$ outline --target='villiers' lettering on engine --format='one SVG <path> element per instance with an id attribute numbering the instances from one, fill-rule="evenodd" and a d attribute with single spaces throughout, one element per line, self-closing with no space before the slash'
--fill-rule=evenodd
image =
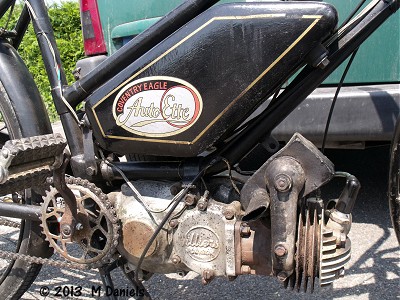
<path id="1" fill-rule="evenodd" d="M 116 97 L 113 104 L 113 115 L 117 125 L 128 131 L 141 136 L 152 137 L 166 137 L 178 134 L 188 129 L 197 121 L 201 114 L 202 110 L 202 100 L 198 91 L 189 83 L 177 78 L 163 76 L 145 77 L 144 78 L 134 81 L 123 87 Z"/>
<path id="2" fill-rule="evenodd" d="M 194 227 L 187 232 L 186 237 L 185 245 L 185 249 L 189 256 L 195 260 L 202 262 L 206 262 L 211 261 L 218 257 L 220 249 L 220 243 L 217 235 L 213 231 L 208 228 L 202 227 Z"/>

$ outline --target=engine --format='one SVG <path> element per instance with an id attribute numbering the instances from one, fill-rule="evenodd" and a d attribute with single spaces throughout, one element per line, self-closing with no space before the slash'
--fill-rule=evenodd
<path id="1" fill-rule="evenodd" d="M 334 172 L 332 163 L 313 145 L 297 133 L 287 145 L 273 156 L 249 178 L 241 188 L 240 193 L 202 190 L 195 188 L 182 199 L 151 245 L 147 245 L 176 199 L 171 193 L 171 184 L 166 182 L 140 181 L 122 185 L 121 192 L 115 193 L 112 197 L 117 216 L 121 222 L 122 232 L 118 249 L 120 254 L 127 259 L 132 270 L 136 270 L 136 266 L 146 247 L 149 247 L 140 268 L 143 274 L 160 273 L 173 273 L 184 274 L 190 270 L 202 275 L 202 282 L 206 284 L 215 277 L 224 276 L 232 279 L 239 275 L 254 274 L 274 276 L 290 287 L 299 289 L 302 285 L 306 291 L 308 284 L 313 291 L 315 278 L 319 277 L 320 286 L 326 285 L 344 274 L 344 266 L 350 258 L 350 242 L 347 236 L 351 226 L 351 218 L 350 213 L 360 186 L 356 178 L 350 174 Z M 327 207 L 321 198 L 305 197 L 337 175 L 347 178 L 346 186 L 339 198 Z"/>
<path id="2" fill-rule="evenodd" d="M 243 274 L 262 274 L 269 275 L 271 271 L 270 262 L 270 233 L 268 228 L 260 222 L 250 223 L 239 221 L 243 213 L 239 200 L 228 204 L 216 201 L 207 192 L 200 197 L 189 193 L 175 211 L 172 218 L 158 235 L 146 254 L 142 266 L 144 270 L 154 273 L 176 273 L 183 274 L 191 270 L 203 275 L 204 284 L 216 276 L 225 276 L 232 277 Z M 165 183 L 149 182 L 135 182 L 135 186 L 140 191 L 142 203 L 136 197 L 127 184 L 123 185 L 121 193 L 117 195 L 115 202 L 116 212 L 122 223 L 122 241 L 118 250 L 135 266 L 147 243 L 168 210 L 171 203 L 170 185 Z M 148 190 L 155 192 L 152 196 L 145 196 Z"/>

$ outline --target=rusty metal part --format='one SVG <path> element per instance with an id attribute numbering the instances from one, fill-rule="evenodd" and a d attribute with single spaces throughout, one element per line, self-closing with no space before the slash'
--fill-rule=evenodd
<path id="1" fill-rule="evenodd" d="M 297 209 L 297 204 L 300 192 L 302 191 L 306 178 L 305 173 L 300 163 L 294 158 L 287 156 L 282 156 L 276 158 L 270 163 L 265 171 L 265 175 L 270 194 L 271 202 L 270 206 L 271 220 L 271 240 L 273 248 L 280 246 L 285 245 L 286 249 L 286 255 L 272 257 L 274 273 L 277 275 L 283 271 L 288 277 L 294 270 L 294 261 L 296 233 Z M 277 181 L 284 181 L 280 190 L 276 189 Z"/>
<path id="2" fill-rule="evenodd" d="M 334 174 L 333 164 L 309 141 L 296 132 L 286 146 L 279 151 L 264 163 L 245 184 L 241 192 L 241 202 L 246 209 L 244 218 L 242 219 L 246 221 L 255 220 L 260 217 L 264 210 L 269 205 L 270 209 L 272 249 L 282 244 L 286 250 L 285 255 L 273 255 L 272 259 L 273 263 L 274 274 L 277 275 L 281 272 L 285 272 L 288 277 L 293 273 L 295 265 L 294 261 L 296 233 L 297 211 L 297 205 L 300 198 L 308 194 L 330 180 Z M 269 197 L 264 197 L 265 202 L 262 206 L 262 197 L 254 197 L 254 190 L 261 194 L 259 189 L 269 191 Z M 256 206 L 252 202 L 257 199 Z"/>
<path id="3" fill-rule="evenodd" d="M 51 187 L 44 198 L 44 202 L 42 206 L 42 223 L 43 231 L 50 244 L 57 252 L 70 261 L 80 264 L 86 264 L 92 267 L 101 265 L 110 261 L 118 243 L 118 222 L 113 208 L 109 202 L 106 195 L 102 193 L 100 189 L 88 181 L 77 178 L 67 177 L 65 180 L 69 189 L 73 191 L 75 202 L 77 223 L 81 224 L 80 230 L 63 225 L 62 223 L 60 227 L 62 233 L 60 234 L 57 226 L 64 217 L 66 210 L 66 204 L 61 194 L 55 188 Z M 75 243 L 80 246 L 72 250 L 71 243 Z"/>
<path id="4" fill-rule="evenodd" d="M 251 270 L 250 266 L 246 265 L 242 265 L 241 268 L 241 273 L 242 275 L 251 274 Z"/>
<path id="5" fill-rule="evenodd" d="M 336 279 L 344 275 L 344 266 L 350 260 L 351 254 L 351 245 L 350 241 L 347 237 L 345 242 L 338 244 L 334 231 L 325 225 L 323 203 L 322 199 L 310 198 L 307 202 L 303 202 L 300 210 L 298 230 L 298 234 L 296 258 L 296 272 L 289 277 L 284 283 L 293 289 L 296 288 L 299 292 L 302 286 L 305 292 L 309 290 L 313 293 L 315 282 L 315 278 L 319 277 L 320 286 L 325 286 L 330 284 Z"/>
<path id="6" fill-rule="evenodd" d="M 206 210 L 208 205 L 208 201 L 209 191 L 205 191 L 204 195 L 198 200 L 197 204 L 197 208 L 202 211 L 205 211 Z"/>
<path id="7" fill-rule="evenodd" d="M 287 253 L 287 249 L 282 245 L 276 245 L 274 251 L 275 254 L 280 257 L 285 255 Z"/>
<path id="8" fill-rule="evenodd" d="M 64 269 L 73 269 L 86 270 L 90 268 L 90 266 L 88 265 L 60 261 L 52 259 L 32 256 L 19 253 L 11 252 L 0 250 L 0 257 L 4 259 L 15 260 L 22 260 L 28 262 L 28 263 L 43 264 Z"/>
<path id="9" fill-rule="evenodd" d="M 202 271 L 202 284 L 205 285 L 206 285 L 214 278 L 215 274 L 213 270 L 207 270 L 209 269 Z"/>
<path id="10" fill-rule="evenodd" d="M 257 219 L 260 213 L 264 212 L 270 201 L 269 197 L 264 195 L 267 194 L 265 186 L 265 173 L 268 166 L 276 159 L 283 156 L 294 157 L 301 165 L 304 170 L 307 179 L 304 185 L 303 196 L 307 195 L 321 186 L 325 183 L 331 180 L 334 174 L 334 167 L 331 161 L 318 150 L 311 142 L 306 139 L 299 133 L 295 133 L 288 143 L 279 151 L 264 163 L 247 181 L 241 191 L 241 202 L 245 210 L 245 215 L 242 220 L 248 221 Z M 274 184 L 275 177 L 269 179 Z M 275 189 L 275 184 L 270 185 Z M 255 196 L 255 191 L 260 194 Z"/>
<path id="11" fill-rule="evenodd" d="M 225 208 L 223 211 L 223 214 L 225 218 L 229 220 L 233 219 L 235 215 L 235 211 L 232 208 L 228 207 L 229 208 Z"/>
<path id="12" fill-rule="evenodd" d="M 194 205 L 196 203 L 197 199 L 196 195 L 190 194 L 190 193 L 185 196 L 184 203 L 189 206 Z"/>
<path id="13" fill-rule="evenodd" d="M 277 276 L 278 279 L 283 282 L 288 278 L 288 274 L 286 272 L 282 271 L 278 273 Z"/>
<path id="14" fill-rule="evenodd" d="M 175 228 L 179 225 L 179 221 L 177 219 L 173 219 L 169 222 L 169 226 L 172 228 Z"/>
<path id="15" fill-rule="evenodd" d="M 240 231 L 240 236 L 243 237 L 249 237 L 251 235 L 251 231 L 250 227 L 247 223 L 243 222 L 242 224 L 241 222 Z"/>
<path id="16" fill-rule="evenodd" d="M 274 185 L 276 190 L 283 193 L 283 192 L 287 192 L 291 189 L 292 185 L 292 178 L 286 174 L 278 174 L 277 176 L 276 174 Z"/>
<path id="17" fill-rule="evenodd" d="M 133 256 L 139 258 L 147 244 L 149 240 L 154 232 L 154 228 L 145 223 L 136 220 L 132 220 L 127 222 L 123 225 L 122 232 L 123 245 L 128 252 Z M 157 240 L 155 240 L 150 247 L 145 256 L 148 257 L 154 254 L 157 248 Z"/>
<path id="18" fill-rule="evenodd" d="M 311 293 L 314 289 L 315 279 L 319 274 L 321 246 L 321 238 L 323 222 L 323 200 L 315 198 L 309 198 L 306 203 L 303 202 L 301 209 L 299 218 L 298 233 L 296 260 L 296 271 L 290 279 L 284 284 L 288 284 L 293 288 L 295 288 L 299 291 L 302 285 L 305 293 L 308 288 L 309 284 Z"/>
<path id="19" fill-rule="evenodd" d="M 64 153 L 64 159 L 62 165 L 58 168 L 54 170 L 53 175 L 53 182 L 54 186 L 63 199 L 64 207 L 62 215 L 59 221 L 62 232 L 66 238 L 74 234 L 75 228 L 77 221 L 77 212 L 78 210 L 76 201 L 75 196 L 69 187 L 67 186 L 65 178 L 66 178 L 65 173 L 70 159 L 70 155 Z"/>
<path id="20" fill-rule="evenodd" d="M 236 245 L 236 249 L 235 253 L 237 275 L 249 274 L 264 275 L 271 275 L 272 271 L 271 258 L 271 242 L 270 238 L 271 234 L 270 229 L 260 221 L 254 221 L 246 224 L 250 230 L 250 234 L 242 237 L 240 232 L 243 227 L 238 221 L 235 227 L 235 240 L 239 241 Z"/>

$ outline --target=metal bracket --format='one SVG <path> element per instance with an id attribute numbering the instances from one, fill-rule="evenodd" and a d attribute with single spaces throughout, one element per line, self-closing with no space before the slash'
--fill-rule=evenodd
<path id="1" fill-rule="evenodd" d="M 89 122 L 86 115 L 85 114 L 84 121 L 84 126 L 82 126 L 83 139 L 84 157 L 85 169 L 85 173 L 89 176 L 93 176 L 97 174 L 98 168 L 95 159 L 95 152 L 93 138 L 93 133 L 90 127 Z"/>
<path id="2" fill-rule="evenodd" d="M 283 280 L 294 272 L 294 258 L 298 200 L 320 187 L 334 176 L 334 166 L 313 144 L 298 133 L 295 133 L 287 145 L 269 159 L 256 172 L 245 184 L 241 192 L 241 202 L 246 211 L 243 220 L 249 221 L 259 218 L 270 206 L 271 234 L 271 246 L 275 253 L 272 259 L 273 263 L 273 273 Z"/>
<path id="3" fill-rule="evenodd" d="M 53 182 L 55 187 L 64 199 L 65 207 L 65 212 L 60 223 L 60 228 L 63 236 L 67 238 L 73 235 L 77 221 L 77 205 L 75 196 L 71 190 L 67 185 L 65 181 L 65 172 L 67 167 L 70 160 L 70 155 L 64 152 L 64 159 L 63 163 L 60 168 L 53 171 Z"/>

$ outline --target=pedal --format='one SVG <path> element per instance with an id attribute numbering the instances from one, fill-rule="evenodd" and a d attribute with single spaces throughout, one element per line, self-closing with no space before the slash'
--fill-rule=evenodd
<path id="1" fill-rule="evenodd" d="M 44 135 L 12 140 L 7 141 L 2 148 L 0 154 L 0 195 L 3 195 L 43 184 L 47 177 L 51 176 L 54 169 L 58 168 L 63 163 L 63 153 L 67 144 L 65 139 L 59 134 Z"/>

